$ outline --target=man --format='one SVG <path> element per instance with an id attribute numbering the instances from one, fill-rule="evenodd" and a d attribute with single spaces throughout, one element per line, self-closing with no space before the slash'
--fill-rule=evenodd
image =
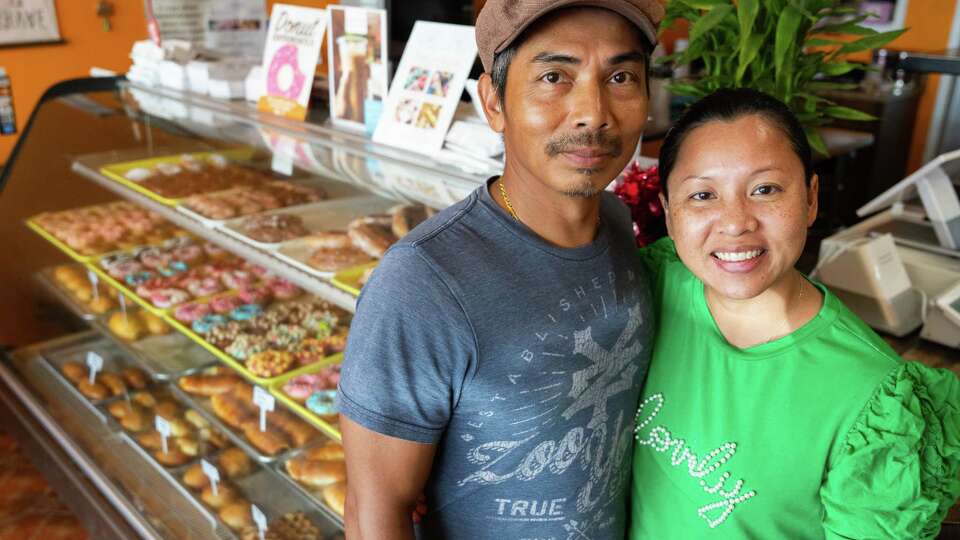
<path id="1" fill-rule="evenodd" d="M 488 0 L 477 21 L 477 40 L 486 72 L 480 79 L 480 93 L 490 125 L 505 137 L 505 174 L 418 227 L 387 254 L 365 288 L 351 330 L 338 396 L 349 481 L 346 509 L 347 538 L 384 540 L 415 537 L 410 515 L 423 492 L 430 508 L 419 528 L 420 537 L 452 539 L 623 539 L 634 416 L 652 334 L 648 292 L 635 263 L 632 228 L 626 208 L 604 189 L 629 163 L 645 123 L 647 106 L 646 64 L 663 8 L 654 0 Z"/>

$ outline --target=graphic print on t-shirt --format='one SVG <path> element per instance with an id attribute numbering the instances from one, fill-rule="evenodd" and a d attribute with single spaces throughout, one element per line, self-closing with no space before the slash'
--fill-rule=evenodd
<path id="1" fill-rule="evenodd" d="M 639 385 L 644 349 L 641 329 L 645 324 L 640 296 L 635 292 L 635 274 L 627 268 L 619 283 L 628 283 L 629 298 L 617 298 L 617 275 L 613 272 L 573 289 L 568 297 L 558 299 L 552 312 L 539 314 L 544 323 L 530 337 L 529 345 L 516 351 L 515 370 L 507 370 L 502 388 L 517 390 L 490 395 L 490 407 L 468 424 L 475 432 L 460 433 L 461 440 L 472 444 L 466 456 L 468 473 L 458 482 L 458 486 L 507 486 L 484 504 L 483 514 L 495 522 L 534 523 L 561 525 L 567 539 L 595 538 L 614 523 L 616 516 L 607 507 L 627 489 L 630 471 L 627 461 L 632 443 L 632 410 L 608 410 L 608 402 Z M 562 493 L 532 492 L 524 484 L 551 474 Z M 587 479 L 574 491 L 562 478 L 568 471 Z M 484 433 L 509 433 L 494 440 L 479 440 Z M 537 538 L 561 539 L 551 533 Z M 624 321 L 619 329 L 614 321 Z M 495 423 L 493 430 L 485 423 Z"/>

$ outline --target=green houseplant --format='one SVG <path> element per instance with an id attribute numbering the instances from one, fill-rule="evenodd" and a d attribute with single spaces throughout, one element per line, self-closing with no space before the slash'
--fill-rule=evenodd
<path id="1" fill-rule="evenodd" d="M 836 0 L 669 0 L 662 28 L 669 28 L 675 20 L 684 19 L 690 23 L 689 46 L 684 52 L 665 57 L 661 61 L 685 64 L 700 60 L 704 68 L 702 76 L 693 80 L 678 82 L 669 86 L 673 93 L 700 98 L 721 87 L 751 87 L 773 95 L 786 103 L 802 122 L 811 145 L 818 153 L 827 154 L 826 146 L 815 128 L 828 124 L 832 119 L 869 120 L 874 118 L 857 110 L 841 106 L 817 94 L 818 91 L 856 88 L 855 84 L 832 83 L 819 80 L 826 76 L 839 76 L 861 67 L 844 59 L 848 54 L 881 47 L 902 34 L 906 29 L 881 33 L 860 24 L 871 15 L 858 15 L 855 8 L 840 5 Z M 836 39 L 837 34 L 857 36 L 853 41 Z"/>

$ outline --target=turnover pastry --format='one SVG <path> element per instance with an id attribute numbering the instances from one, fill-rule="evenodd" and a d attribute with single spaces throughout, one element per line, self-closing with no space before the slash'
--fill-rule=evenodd
<path id="1" fill-rule="evenodd" d="M 238 478 L 246 475 L 250 473 L 252 469 L 252 463 L 249 457 L 243 451 L 238 448 L 231 448 L 226 450 L 219 456 L 218 463 L 227 478 Z"/>
<path id="2" fill-rule="evenodd" d="M 366 264 L 374 260 L 368 253 L 352 246 L 342 248 L 321 248 L 315 251 L 311 256 L 308 262 L 310 266 L 320 271 L 327 272 L 335 272 L 342 269 Z"/>
<path id="3" fill-rule="evenodd" d="M 392 224 L 393 218 L 389 216 L 370 216 L 356 220 L 349 225 L 348 232 L 351 240 L 355 246 L 374 258 L 381 259 L 387 250 L 397 239 L 392 230 Z"/>
<path id="4" fill-rule="evenodd" d="M 250 420 L 243 423 L 241 427 L 246 438 L 250 443 L 260 451 L 269 456 L 275 456 L 290 449 L 290 444 L 286 437 L 274 429 L 269 429 L 265 431 L 260 431 L 259 421 L 254 420 Z"/>
<path id="5" fill-rule="evenodd" d="M 347 490 L 347 482 L 341 482 L 325 487 L 322 492 L 324 501 L 329 507 L 342 516 L 344 515 L 344 509 Z"/>
<path id="6" fill-rule="evenodd" d="M 83 380 L 88 378 L 88 372 L 87 367 L 80 363 L 71 361 L 63 364 L 61 371 L 66 378 L 75 385 L 79 384 Z"/>
<path id="7" fill-rule="evenodd" d="M 253 526 L 249 502 L 244 501 L 242 502 L 233 502 L 223 506 L 218 515 L 223 522 L 234 531 L 238 531 L 244 528 Z"/>
<path id="8" fill-rule="evenodd" d="M 198 491 L 203 489 L 209 485 L 209 480 L 204 472 L 200 463 L 195 463 L 186 470 L 181 478 L 185 486 Z"/>
<path id="9" fill-rule="evenodd" d="M 346 480 L 346 469 L 345 462 L 341 460 L 329 461 L 312 461 L 299 457 L 286 462 L 286 469 L 292 478 L 300 483 L 313 488 L 322 488 Z"/>
<path id="10" fill-rule="evenodd" d="M 201 496 L 201 500 L 206 504 L 215 509 L 219 509 L 236 500 L 237 496 L 234 490 L 228 485 L 221 482 L 218 486 L 218 493 L 214 496 L 212 486 L 208 486 L 204 487 Z"/>
<path id="11" fill-rule="evenodd" d="M 216 394 L 223 394 L 231 391 L 236 384 L 241 381 L 238 377 L 227 374 L 215 374 L 213 375 L 194 375 L 182 377 L 179 382 L 180 387 L 189 394 L 204 396 L 212 396 Z"/>

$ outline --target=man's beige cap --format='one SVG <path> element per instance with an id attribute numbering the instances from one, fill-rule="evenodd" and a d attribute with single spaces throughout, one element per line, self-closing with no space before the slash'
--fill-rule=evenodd
<path id="1" fill-rule="evenodd" d="M 653 46 L 657 44 L 657 29 L 664 15 L 664 9 L 659 0 L 487 0 L 477 19 L 476 28 L 476 36 L 480 57 L 486 72 L 491 72 L 495 55 L 505 49 L 528 27 L 543 16 L 560 8 L 569 7 L 596 7 L 608 9 L 621 15 L 636 25 Z"/>

